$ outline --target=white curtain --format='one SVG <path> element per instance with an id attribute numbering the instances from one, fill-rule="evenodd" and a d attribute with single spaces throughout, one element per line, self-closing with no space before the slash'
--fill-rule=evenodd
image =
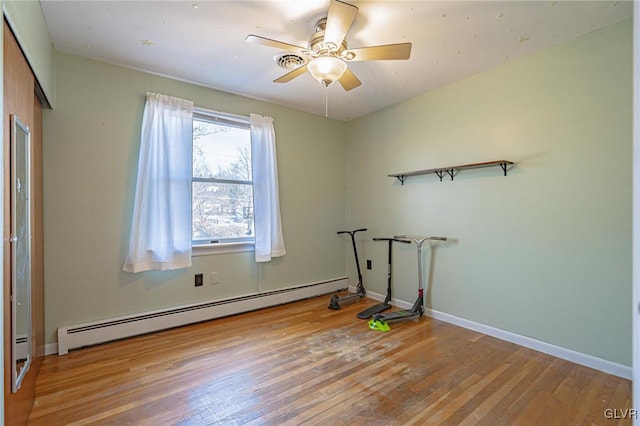
<path id="1" fill-rule="evenodd" d="M 252 153 L 252 164 L 254 199 L 255 243 L 255 262 L 265 262 L 270 261 L 272 257 L 282 256 L 286 254 L 282 232 L 279 203 L 278 177 L 276 155 L 275 135 L 272 117 L 264 117 L 251 113 L 250 118 Z"/>
<path id="2" fill-rule="evenodd" d="M 193 102 L 155 93 L 148 93 L 143 117 L 136 189 L 128 255 L 125 261 L 123 270 L 129 272 L 138 272 L 150 270 L 167 270 L 191 267 L 192 161 L 192 131 Z"/>

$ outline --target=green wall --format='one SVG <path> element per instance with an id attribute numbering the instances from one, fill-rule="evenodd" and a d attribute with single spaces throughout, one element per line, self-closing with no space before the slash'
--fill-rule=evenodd
<path id="1" fill-rule="evenodd" d="M 344 276 L 344 242 L 334 235 L 344 224 L 344 123 L 241 97 L 70 55 L 55 53 L 55 66 L 57 100 L 55 109 L 44 112 L 44 158 L 46 343 L 55 343 L 57 327 L 161 308 L 217 299 L 303 284 Z M 134 192 L 142 115 L 146 91 L 158 92 L 192 100 L 200 107 L 242 115 L 254 113 L 273 116 L 277 140 L 282 222 L 287 255 L 258 266 L 253 260 L 253 252 L 194 257 L 192 268 L 167 272 L 124 273 L 122 268 L 128 242 Z M 218 272 L 219 284 L 194 288 L 194 273 L 204 273 L 207 278 L 210 272 Z"/>
<path id="2" fill-rule="evenodd" d="M 451 242 L 423 254 L 429 287 L 427 305 L 432 309 L 625 365 L 631 366 L 632 93 L 632 25 L 630 20 L 498 67 L 347 124 L 346 169 L 347 226 L 368 226 L 370 237 L 403 234 L 448 236 Z M 441 183 L 435 175 L 410 178 L 403 185 L 386 174 L 502 159 L 518 163 L 505 178 L 499 168 L 460 172 L 453 182 L 446 177 Z M 408 302 L 415 300 L 417 275 L 415 247 L 398 247 L 394 265 L 395 297 Z M 374 269 L 366 272 L 367 288 L 383 294 L 386 283 L 386 244 L 367 242 L 362 255 L 373 260 Z"/>

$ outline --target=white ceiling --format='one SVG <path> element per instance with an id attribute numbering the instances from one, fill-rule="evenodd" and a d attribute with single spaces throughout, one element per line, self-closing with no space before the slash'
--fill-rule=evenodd
<path id="1" fill-rule="evenodd" d="M 324 88 L 307 73 L 286 84 L 272 83 L 287 71 L 275 65 L 274 56 L 282 51 L 243 41 L 247 35 L 254 34 L 305 47 L 317 21 L 326 16 L 329 0 L 265 1 L 64 1 L 42 0 L 41 4 L 55 49 L 61 51 L 158 74 L 320 115 L 325 115 Z M 405 61 L 350 62 L 349 67 L 363 83 L 347 93 L 337 83 L 328 88 L 329 117 L 341 120 L 356 118 L 501 64 L 512 59 L 565 41 L 632 16 L 632 1 L 351 1 L 360 10 L 347 36 L 349 48 L 405 42 L 413 42 L 411 58 Z"/>

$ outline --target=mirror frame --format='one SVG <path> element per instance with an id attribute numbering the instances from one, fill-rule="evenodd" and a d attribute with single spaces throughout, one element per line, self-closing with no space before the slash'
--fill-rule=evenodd
<path id="1" fill-rule="evenodd" d="M 21 142 L 18 138 L 19 131 L 24 133 L 26 174 L 29 179 L 26 186 L 28 207 L 27 220 L 27 237 L 25 242 L 27 246 L 28 260 L 28 273 L 26 279 L 27 284 L 25 305 L 27 310 L 27 330 L 26 337 L 17 335 L 17 302 L 15 298 L 17 291 L 17 238 L 16 197 L 11 195 L 11 269 L 11 334 L 12 392 L 14 393 L 18 391 L 25 376 L 30 367 L 32 360 L 32 323 L 31 300 L 31 208 L 30 204 L 31 192 L 31 166 L 30 155 L 31 144 L 29 127 L 20 120 L 17 115 L 11 114 L 11 188 L 17 188 L 16 170 L 17 165 L 16 150 L 17 144 Z M 18 338 L 24 344 L 26 355 L 26 360 L 21 350 L 19 359 Z M 24 363 L 18 370 L 18 361 L 25 359 Z"/>

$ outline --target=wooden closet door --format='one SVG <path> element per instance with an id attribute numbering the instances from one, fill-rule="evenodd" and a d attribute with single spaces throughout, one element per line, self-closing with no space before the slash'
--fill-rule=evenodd
<path id="1" fill-rule="evenodd" d="M 3 257 L 4 371 L 4 395 L 5 425 L 22 425 L 26 424 L 35 399 L 35 389 L 36 377 L 44 355 L 43 240 L 42 215 L 42 107 L 35 93 L 35 78 L 23 54 L 8 25 L 4 21 L 3 38 L 4 109 L 3 114 L 4 123 L 3 166 L 4 171 L 3 224 Z M 9 240 L 11 220 L 10 162 L 11 158 L 10 145 L 10 117 L 14 113 L 31 129 L 31 168 L 32 194 L 30 207 L 32 227 L 31 264 L 32 347 L 33 361 L 17 393 L 11 393 L 11 312 L 10 306 L 11 262 Z"/>

